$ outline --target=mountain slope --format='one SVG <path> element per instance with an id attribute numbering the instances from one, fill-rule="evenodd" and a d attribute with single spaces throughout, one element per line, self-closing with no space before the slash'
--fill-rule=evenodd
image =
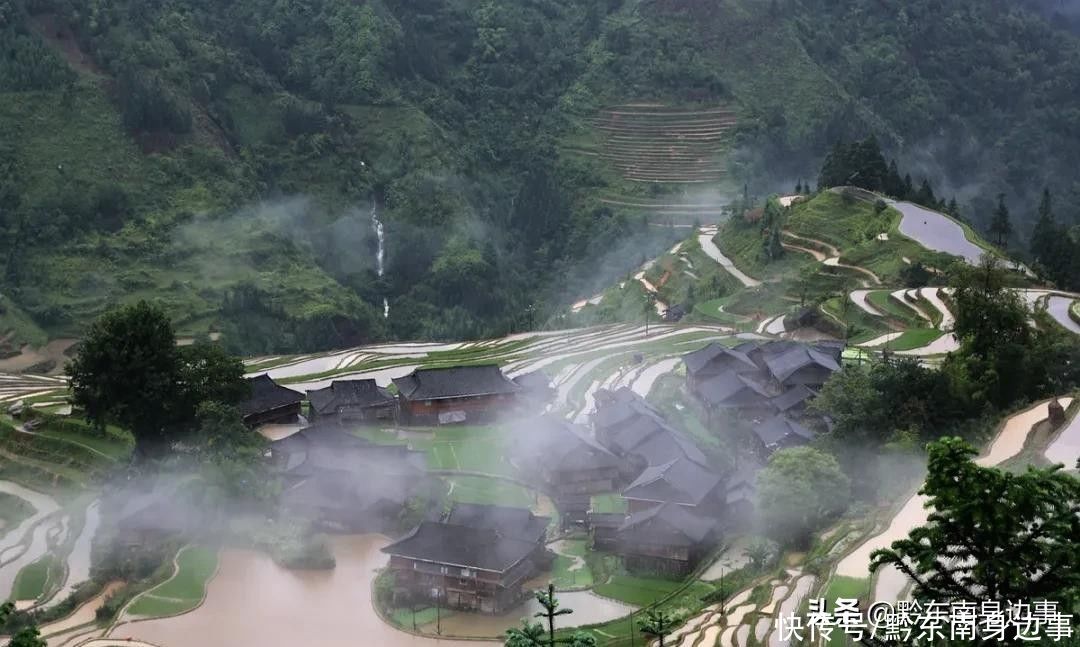
<path id="1" fill-rule="evenodd" d="M 138 297 L 161 298 L 186 333 L 220 329 L 239 351 L 260 352 L 339 346 L 384 338 L 491 336 L 542 323 L 566 303 L 603 286 L 666 248 L 676 234 L 643 225 L 647 219 L 714 217 L 732 189 L 745 183 L 757 194 L 812 173 L 834 139 L 877 132 L 901 160 L 949 181 L 937 193 L 959 192 L 973 222 L 985 223 L 984 195 L 1005 188 L 1019 204 L 1048 181 L 1066 195 L 1080 150 L 1076 87 L 1055 80 L 1080 77 L 1077 40 L 1037 15 L 999 0 L 921 0 L 896 8 L 869 2 L 719 0 L 466 2 L 461 0 L 138 1 L 0 0 L 0 130 L 0 197 L 0 287 L 19 323 L 31 320 L 51 336 L 72 335 L 111 303 Z M 660 167 L 639 178 L 600 156 L 584 155 L 603 109 L 627 103 L 660 105 L 691 113 L 730 109 L 735 129 L 692 161 L 676 150 L 670 159 L 708 169 L 707 186 L 688 189 Z M 9 349 L 33 338 L 22 324 L 1 332 Z M 375 219 L 384 224 L 384 265 L 380 273 Z M 984 61 L 978 43 L 994 42 L 993 56 Z"/>

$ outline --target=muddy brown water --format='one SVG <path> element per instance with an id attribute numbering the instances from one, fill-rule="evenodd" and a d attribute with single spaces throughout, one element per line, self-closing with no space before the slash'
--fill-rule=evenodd
<path id="1" fill-rule="evenodd" d="M 100 593 L 82 604 L 71 614 L 55 622 L 40 627 L 41 635 L 48 636 L 59 634 L 94 621 L 96 617 L 96 611 L 104 603 L 105 599 L 121 586 L 122 582 L 109 582 Z M 49 642 L 56 644 L 64 641 L 58 638 Z"/>
<path id="2" fill-rule="evenodd" d="M 420 637 L 395 629 L 382 621 L 372 607 L 371 584 L 379 569 L 386 565 L 387 557 L 378 550 L 390 540 L 376 535 L 336 537 L 332 544 L 338 566 L 330 571 L 294 571 L 278 567 L 267 555 L 249 550 L 226 549 L 221 552 L 218 573 L 209 584 L 205 603 L 193 612 L 177 617 L 122 624 L 109 633 L 112 639 L 134 638 L 165 647 L 234 647 L 238 645 L 304 645 L 312 647 L 355 647 L 359 645 L 377 645 L 381 647 L 476 647 L 480 642 Z M 473 635 L 495 635 L 519 623 L 519 618 L 533 610 L 522 608 L 519 612 L 497 617 L 458 613 L 443 620 L 443 632 L 458 630 Z M 569 594 L 566 605 L 574 608 L 578 622 L 590 621 L 597 611 L 622 606 L 591 596 L 602 604 L 590 605 L 586 596 Z"/>

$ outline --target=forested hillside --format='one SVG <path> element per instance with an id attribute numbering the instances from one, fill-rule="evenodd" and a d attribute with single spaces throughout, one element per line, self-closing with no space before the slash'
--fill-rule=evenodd
<path id="1" fill-rule="evenodd" d="M 686 1 L 570 0 L 272 0 L 0 0 L 0 269 L 0 333 L 7 348 L 73 333 L 112 303 L 148 296 L 160 299 L 185 333 L 218 330 L 240 351 L 259 352 L 322 348 L 379 339 L 492 335 L 542 324 L 558 306 L 631 270 L 678 234 L 648 224 L 648 211 L 603 200 L 612 196 L 645 200 L 729 191 L 744 184 L 762 194 L 811 176 L 835 141 L 876 134 L 891 157 L 935 179 L 938 196 L 957 196 L 963 216 L 983 226 L 998 191 L 1010 195 L 1020 233 L 1028 233 L 1044 183 L 1057 195 L 1058 223 L 1074 223 L 1080 188 L 1072 173 L 1080 159 L 1080 110 L 1080 49 L 1077 39 L 1050 18 L 1005 0 L 916 0 L 894 6 L 866 0 Z M 717 184 L 639 182 L 587 151 L 601 110 L 626 103 L 668 106 L 686 111 L 730 111 L 734 125 L 717 160 L 729 178 Z M 380 268 L 375 220 L 384 224 L 385 258 Z"/>

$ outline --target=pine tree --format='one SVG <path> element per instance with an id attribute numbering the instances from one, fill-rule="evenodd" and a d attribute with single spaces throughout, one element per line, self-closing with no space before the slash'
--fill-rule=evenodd
<path id="1" fill-rule="evenodd" d="M 1003 246 L 1013 231 L 1009 216 L 1009 212 L 1005 202 L 1005 193 L 998 193 L 998 204 L 994 212 L 990 227 L 990 232 L 996 236 L 998 246 Z"/>
<path id="2" fill-rule="evenodd" d="M 1051 254 L 1058 232 L 1052 209 L 1052 197 L 1049 188 L 1044 188 L 1038 209 L 1038 217 L 1032 233 L 1030 249 L 1032 256 L 1038 261 L 1045 264 L 1050 260 Z"/>
<path id="3" fill-rule="evenodd" d="M 950 200 L 946 208 L 948 214 L 954 217 L 959 218 L 959 208 L 955 196 L 950 199 Z"/>
<path id="4" fill-rule="evenodd" d="M 915 202 L 921 205 L 932 209 L 937 206 L 937 201 L 928 179 L 924 178 L 918 191 L 912 199 Z"/>
<path id="5" fill-rule="evenodd" d="M 910 174 L 905 174 L 901 187 L 901 195 L 897 197 L 903 200 L 909 200 L 913 198 L 915 192 Z"/>
<path id="6" fill-rule="evenodd" d="M 1076 551 L 1077 508 L 1080 504 L 1080 481 L 1062 472 L 1061 465 L 1043 469 L 1028 468 L 1026 472 L 1016 473 L 981 466 L 972 460 L 977 452 L 960 438 L 945 438 L 929 445 L 929 472 L 921 492 L 929 499 L 927 506 L 931 510 L 926 524 L 911 531 L 908 538 L 893 542 L 891 548 L 873 551 L 871 566 L 872 572 L 891 564 L 914 582 L 913 596 L 918 600 L 1006 603 L 1011 600 L 1056 600 L 1069 610 L 1077 599 L 1076 574 L 1080 564 L 1080 551 Z"/>
<path id="7" fill-rule="evenodd" d="M 879 191 L 884 188 L 888 175 L 888 168 L 876 137 L 872 135 L 866 139 L 858 143 L 856 147 L 856 160 L 857 178 L 856 185 L 872 191 Z"/>
<path id="8" fill-rule="evenodd" d="M 904 182 L 899 173 L 897 164 L 895 159 L 890 161 L 886 177 L 885 190 L 886 194 L 899 199 L 907 198 L 904 194 Z"/>

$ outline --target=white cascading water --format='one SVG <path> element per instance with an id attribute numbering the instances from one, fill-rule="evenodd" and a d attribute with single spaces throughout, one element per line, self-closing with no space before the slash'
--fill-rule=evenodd
<path id="1" fill-rule="evenodd" d="M 376 264 L 377 276 L 381 278 L 384 274 L 384 260 L 385 256 L 384 237 L 384 227 L 378 215 L 377 204 L 373 202 L 371 213 L 372 226 L 377 238 L 377 247 Z M 384 318 L 388 318 L 389 310 L 388 300 L 384 297 L 383 301 L 384 311 Z"/>

